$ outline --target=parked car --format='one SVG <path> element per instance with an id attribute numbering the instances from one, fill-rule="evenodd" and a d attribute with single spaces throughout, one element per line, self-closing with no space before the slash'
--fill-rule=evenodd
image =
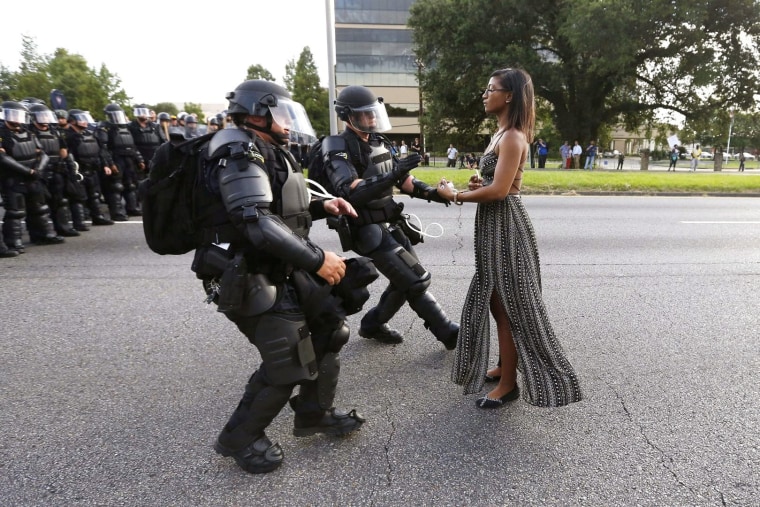
<path id="1" fill-rule="evenodd" d="M 733 160 L 733 155 L 726 152 L 723 152 L 723 161 L 728 161 Z"/>
<path id="2" fill-rule="evenodd" d="M 753 155 L 747 152 L 744 152 L 743 154 L 746 161 L 752 161 L 756 160 L 756 157 Z"/>
<path id="3" fill-rule="evenodd" d="M 611 151 L 608 150 L 603 152 L 602 157 L 605 158 L 613 158 L 617 157 L 620 153 L 620 151 L 616 149 Z"/>
<path id="4" fill-rule="evenodd" d="M 701 156 L 700 154 L 700 159 L 705 160 L 712 160 L 714 159 L 714 155 L 712 152 L 708 151 L 702 151 Z"/>

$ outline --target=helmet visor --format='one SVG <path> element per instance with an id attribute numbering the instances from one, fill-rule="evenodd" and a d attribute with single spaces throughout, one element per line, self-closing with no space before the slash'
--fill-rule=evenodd
<path id="1" fill-rule="evenodd" d="M 14 123 L 27 124 L 29 120 L 28 119 L 28 112 L 21 109 L 4 108 L 3 112 L 4 114 L 4 120 L 8 122 Z"/>
<path id="2" fill-rule="evenodd" d="M 122 125 L 128 123 L 127 118 L 124 111 L 108 111 L 107 114 L 110 122 L 114 124 Z"/>
<path id="3" fill-rule="evenodd" d="M 285 129 L 289 129 L 290 133 L 290 140 L 302 144 L 310 144 L 318 140 L 304 108 L 300 103 L 284 98 L 278 98 L 276 106 L 269 107 L 273 120 Z"/>
<path id="4" fill-rule="evenodd" d="M 90 124 L 95 123 L 95 121 L 89 112 L 83 112 L 81 113 L 75 113 L 70 116 L 75 120 L 75 122 L 83 126 L 86 126 Z"/>
<path id="5" fill-rule="evenodd" d="M 381 100 L 378 100 L 369 105 L 360 107 L 351 107 L 350 110 L 348 123 L 357 130 L 367 133 L 381 133 L 391 130 L 391 124 L 384 105 Z"/>
<path id="6" fill-rule="evenodd" d="M 57 123 L 57 119 L 54 113 L 48 110 L 49 111 L 37 111 L 32 113 L 33 121 L 39 124 L 44 124 Z"/>
<path id="7" fill-rule="evenodd" d="M 150 110 L 147 108 L 134 108 L 133 111 L 133 115 L 136 117 L 142 117 L 146 118 L 150 117 Z"/>

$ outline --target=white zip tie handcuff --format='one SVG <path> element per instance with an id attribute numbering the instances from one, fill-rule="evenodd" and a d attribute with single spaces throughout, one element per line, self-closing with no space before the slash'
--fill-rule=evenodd
<path id="1" fill-rule="evenodd" d="M 441 224 L 432 221 L 423 231 L 421 221 L 417 215 L 408 213 L 402 213 L 401 216 L 404 221 L 410 229 L 421 235 L 433 238 L 438 238 L 444 235 L 444 229 Z M 336 197 L 329 193 L 322 185 L 315 181 L 305 177 L 307 184 L 317 187 L 317 191 L 310 188 L 308 190 L 311 196 L 314 196 L 329 199 L 335 199 Z M 441 231 L 437 234 L 427 232 L 431 227 L 438 227 Z M 414 220 L 416 224 L 412 223 Z"/>

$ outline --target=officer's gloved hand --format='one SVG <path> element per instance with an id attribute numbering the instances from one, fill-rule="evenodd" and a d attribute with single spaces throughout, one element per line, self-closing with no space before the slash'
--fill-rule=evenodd
<path id="1" fill-rule="evenodd" d="M 421 160 L 421 155 L 414 153 L 416 154 L 410 154 L 405 158 L 401 159 L 397 159 L 392 172 L 396 180 L 402 181 L 410 171 L 418 166 Z"/>

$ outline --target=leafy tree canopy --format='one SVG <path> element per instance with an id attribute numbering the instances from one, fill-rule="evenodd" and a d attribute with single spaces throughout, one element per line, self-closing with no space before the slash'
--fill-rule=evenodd
<path id="1" fill-rule="evenodd" d="M 552 118 L 563 139 L 595 140 L 604 126 L 622 122 L 629 130 L 655 121 L 655 111 L 670 110 L 692 120 L 713 116 L 715 111 L 732 107 L 743 109 L 753 108 L 759 89 L 758 70 L 759 66 L 760 4 L 753 0 L 648 0 L 577 0 L 570 2 L 559 0 L 469 0 L 461 3 L 448 0 L 418 0 L 411 6 L 409 24 L 413 31 L 416 56 L 426 65 L 421 77 L 430 129 L 441 133 L 478 131 L 485 120 L 480 94 L 493 70 L 508 67 L 522 67 L 532 76 L 536 94 L 550 104 Z"/>
<path id="2" fill-rule="evenodd" d="M 78 54 L 70 54 L 64 49 L 58 48 L 52 56 L 38 55 L 36 43 L 32 37 L 22 36 L 22 53 L 18 72 L 12 72 L 4 67 L 0 68 L 0 95 L 5 99 L 20 100 L 26 97 L 35 97 L 48 102 L 51 89 L 57 89 L 63 92 L 66 98 L 68 108 L 76 108 L 90 111 L 95 118 L 102 118 L 102 111 L 107 104 L 116 103 L 126 110 L 130 108 L 130 98 L 122 88 L 120 78 L 104 65 L 98 70 L 89 68 L 85 59 Z"/>
<path id="3" fill-rule="evenodd" d="M 259 64 L 248 66 L 246 80 L 261 79 L 269 81 L 275 81 L 274 76 L 269 71 Z"/>

